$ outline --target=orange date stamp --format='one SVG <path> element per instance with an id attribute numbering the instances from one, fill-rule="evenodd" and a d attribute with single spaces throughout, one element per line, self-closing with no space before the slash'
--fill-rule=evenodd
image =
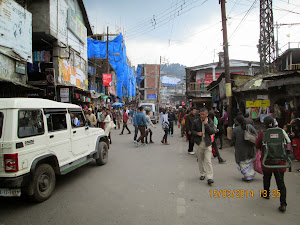
<path id="1" fill-rule="evenodd" d="M 222 189 L 218 190 L 214 189 L 209 191 L 210 193 L 210 197 L 217 198 L 245 198 L 254 197 L 254 191 L 252 190 L 248 190 L 238 189 L 234 190 L 228 189 Z"/>
<path id="2" fill-rule="evenodd" d="M 233 190 L 229 189 L 222 189 L 218 190 L 214 189 L 215 190 L 209 190 L 210 197 L 215 198 L 253 198 L 254 196 L 254 190 L 249 190 L 237 189 Z M 275 198 L 280 197 L 280 190 L 275 190 L 269 191 L 263 190 L 259 190 L 259 197 L 269 198 L 270 197 Z"/>

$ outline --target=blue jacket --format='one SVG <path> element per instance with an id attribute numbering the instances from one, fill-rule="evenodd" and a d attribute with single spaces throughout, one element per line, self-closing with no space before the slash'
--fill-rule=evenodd
<path id="1" fill-rule="evenodd" d="M 134 126 L 145 126 L 147 129 L 147 124 L 145 114 L 141 112 L 139 112 L 135 114 L 134 121 Z"/>

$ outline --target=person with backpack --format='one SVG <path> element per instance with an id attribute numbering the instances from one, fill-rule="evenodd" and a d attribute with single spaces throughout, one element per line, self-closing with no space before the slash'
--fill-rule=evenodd
<path id="1" fill-rule="evenodd" d="M 272 174 L 274 174 L 278 190 L 280 191 L 280 205 L 278 209 L 282 212 L 286 211 L 287 202 L 286 204 L 286 187 L 284 181 L 284 173 L 286 172 L 286 168 L 266 168 L 266 167 L 262 165 L 263 175 L 263 183 L 264 189 L 263 191 L 264 195 L 262 195 L 263 198 L 268 199 L 270 198 L 270 186 Z M 261 160 L 262 159 L 264 158 L 264 153 L 265 147 L 263 144 L 263 136 L 265 131 L 263 131 L 259 133 L 259 134 L 255 144 L 257 151 L 259 148 L 262 152 Z M 266 130 L 270 128 L 274 128 L 274 119 L 270 116 L 268 116 L 264 118 L 264 123 Z M 283 160 L 279 160 L 275 165 L 284 165 L 287 163 Z M 271 163 L 266 162 L 266 165 Z"/>
<path id="2" fill-rule="evenodd" d="M 239 170 L 244 177 L 241 179 L 246 182 L 252 181 L 255 175 L 254 165 L 255 155 L 256 157 L 255 145 L 247 142 L 244 138 L 244 134 L 246 130 L 257 136 L 257 132 L 253 126 L 249 124 L 245 124 L 247 123 L 242 115 L 238 115 L 235 120 L 237 126 L 233 129 L 232 136 L 232 143 L 235 148 L 235 159 Z"/>
<path id="3" fill-rule="evenodd" d="M 168 114 L 166 109 L 163 109 L 161 117 L 161 125 L 164 132 L 164 135 L 161 141 L 163 144 L 168 145 L 170 144 L 167 141 L 167 139 L 169 128 Z"/>

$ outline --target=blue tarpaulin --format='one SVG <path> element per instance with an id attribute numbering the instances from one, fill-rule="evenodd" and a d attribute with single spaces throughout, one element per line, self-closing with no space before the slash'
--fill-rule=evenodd
<path id="1" fill-rule="evenodd" d="M 135 97 L 135 88 L 136 84 L 133 67 L 132 69 L 127 62 L 126 47 L 123 41 L 123 35 L 121 34 L 113 40 L 109 41 L 109 47 L 108 45 L 109 54 L 108 52 L 109 57 L 109 61 L 112 66 L 116 72 L 117 84 L 117 96 L 121 98 L 124 97 Z M 88 38 L 87 42 L 88 46 L 88 58 L 107 58 L 107 41 L 101 41 Z M 114 55 L 117 53 L 119 55 Z"/>

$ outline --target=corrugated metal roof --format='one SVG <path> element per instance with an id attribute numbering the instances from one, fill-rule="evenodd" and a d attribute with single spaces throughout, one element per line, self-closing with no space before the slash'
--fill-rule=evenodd
<path id="1" fill-rule="evenodd" d="M 267 85 L 268 81 L 264 80 L 262 75 L 258 75 L 254 77 L 253 78 L 248 80 L 245 84 L 239 87 L 236 87 L 232 88 L 233 92 L 241 92 L 263 90 L 268 90 Z"/>

